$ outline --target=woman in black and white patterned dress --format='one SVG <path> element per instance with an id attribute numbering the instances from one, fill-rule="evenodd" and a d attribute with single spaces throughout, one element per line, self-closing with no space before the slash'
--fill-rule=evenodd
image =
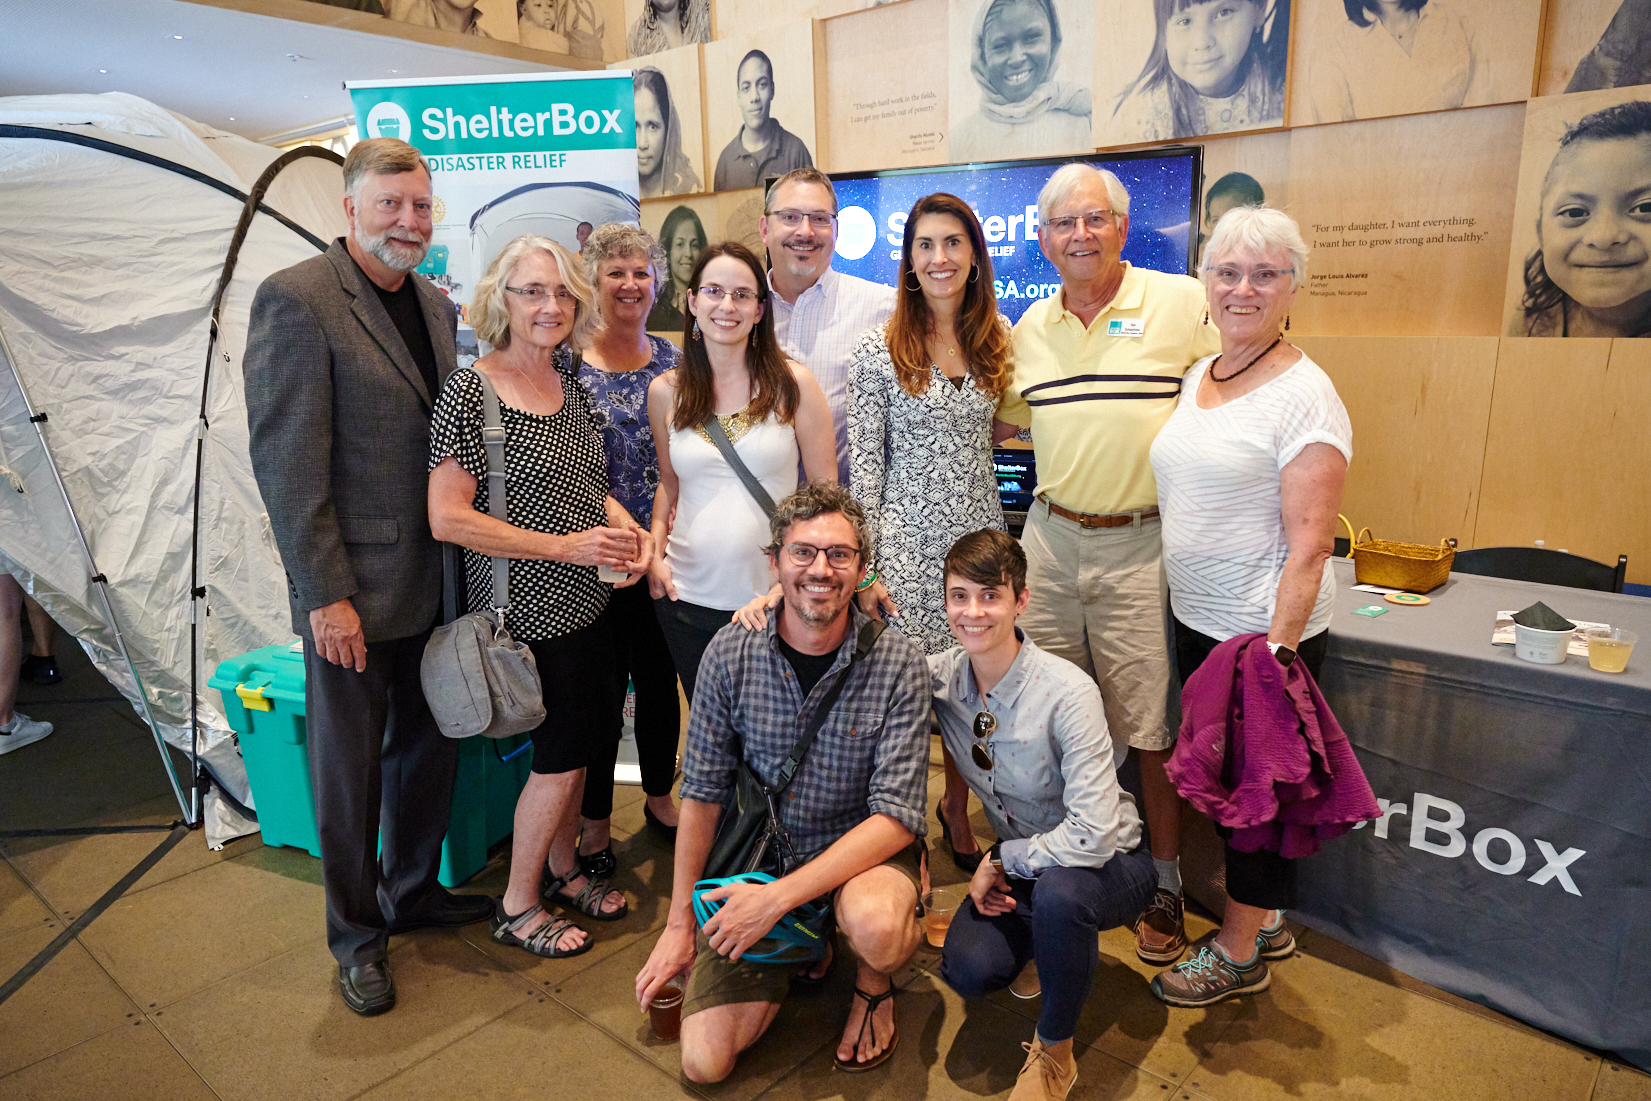
<path id="1" fill-rule="evenodd" d="M 609 493 L 603 442 L 578 376 L 578 350 L 589 338 L 595 322 L 594 296 L 579 261 L 564 247 L 542 237 L 522 236 L 504 248 L 477 285 L 471 313 L 478 337 L 496 349 L 475 362 L 497 391 L 505 435 L 508 523 L 489 516 L 481 382 L 464 369 L 449 376 L 433 412 L 429 495 L 431 526 L 437 538 L 464 546 L 470 610 L 494 606 L 490 555 L 509 558 L 510 602 L 504 625 L 533 650 L 544 689 L 548 718 L 533 732 L 532 774 L 517 803 L 509 884 L 495 920 L 494 939 L 549 957 L 572 956 L 591 947 L 584 931 L 565 918 L 552 918 L 544 903 L 568 906 L 596 920 L 616 920 L 627 913 L 626 899 L 601 879 L 582 876 L 575 855 L 575 835 L 586 764 L 597 747 L 619 738 L 619 715 L 612 705 L 614 666 L 611 626 L 604 614 L 611 587 L 598 579 L 598 565 L 623 570 L 635 585 L 652 561 L 652 538 Z"/>
<path id="2" fill-rule="evenodd" d="M 875 541 L 878 573 L 899 611 L 892 623 L 929 655 L 955 646 L 946 618 L 943 561 L 948 548 L 962 535 L 984 528 L 1006 529 L 992 464 L 993 415 L 1011 379 L 1010 333 L 997 311 L 992 269 L 980 224 L 966 202 L 939 192 L 918 200 L 907 218 L 895 310 L 888 323 L 863 334 L 851 359 L 848 419 L 852 492 L 865 508 Z M 948 840 L 956 836 L 965 847 L 954 851 L 965 867 L 978 862 L 978 847 L 967 842 L 966 788 L 947 757 L 947 796 L 940 809 Z"/>

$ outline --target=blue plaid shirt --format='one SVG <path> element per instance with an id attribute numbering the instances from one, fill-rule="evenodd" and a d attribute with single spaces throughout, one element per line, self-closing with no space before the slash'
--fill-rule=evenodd
<path id="1" fill-rule="evenodd" d="M 888 815 L 920 838 L 926 834 L 925 807 L 929 762 L 930 673 L 923 653 L 896 630 L 885 630 L 868 655 L 858 663 L 779 803 L 780 822 L 790 833 L 798 860 L 809 861 L 873 814 Z M 792 667 L 779 650 L 777 628 L 784 605 L 771 610 L 765 630 L 749 631 L 735 622 L 720 630 L 705 651 L 691 708 L 680 797 L 722 805 L 733 792 L 742 747 L 746 763 L 764 783 L 772 785 L 821 698 L 849 665 L 865 616 L 853 606 L 850 628 L 833 664 L 805 700 Z"/>

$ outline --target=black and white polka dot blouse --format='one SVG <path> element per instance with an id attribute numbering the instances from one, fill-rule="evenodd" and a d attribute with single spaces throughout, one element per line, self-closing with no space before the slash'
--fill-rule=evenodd
<path id="1" fill-rule="evenodd" d="M 604 446 L 570 353 L 562 348 L 554 360 L 566 394 L 560 411 L 547 417 L 500 404 L 506 440 L 508 522 L 525 530 L 566 535 L 608 524 L 604 501 L 608 492 Z M 510 608 L 505 625 L 518 641 L 544 640 L 572 632 L 592 623 L 605 608 L 611 587 L 597 580 L 596 568 L 553 561 L 510 560 Z M 446 382 L 433 412 L 430 469 L 451 455 L 478 482 L 473 508 L 484 515 L 489 512 L 481 384 L 471 370 L 456 370 Z M 491 558 L 466 548 L 464 557 L 470 611 L 493 608 Z"/>

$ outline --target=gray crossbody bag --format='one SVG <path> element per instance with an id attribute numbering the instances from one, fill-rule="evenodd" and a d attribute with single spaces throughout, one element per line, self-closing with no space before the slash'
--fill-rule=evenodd
<path id="1" fill-rule="evenodd" d="M 714 411 L 707 416 L 702 426 L 716 448 L 738 477 L 767 517 L 772 520 L 776 510 L 776 505 L 771 496 L 739 456 Z"/>
<path id="2" fill-rule="evenodd" d="M 493 556 L 492 562 L 494 610 L 467 614 L 433 630 L 421 660 L 421 679 L 428 704 L 443 735 L 454 739 L 478 736 L 505 738 L 538 727 L 546 717 L 542 686 L 533 654 L 526 644 L 514 640 L 504 625 L 509 605 L 509 559 Z M 504 428 L 497 394 L 487 376 L 471 367 L 482 387 L 484 427 L 482 432 L 487 465 L 490 515 L 508 523 Z"/>

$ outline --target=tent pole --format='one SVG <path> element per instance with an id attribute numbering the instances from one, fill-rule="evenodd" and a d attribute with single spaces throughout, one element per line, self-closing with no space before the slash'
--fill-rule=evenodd
<path id="1" fill-rule="evenodd" d="M 108 580 L 98 568 L 67 488 L 49 445 L 45 432 L 46 414 L 37 412 L 31 400 L 3 328 L 0 326 L 0 347 L 21 396 L 79 540 L 91 580 L 95 583 L 107 621 L 112 630 L 121 657 L 129 669 L 164 768 L 185 821 L 192 827 L 199 823 L 198 816 L 184 799 L 141 676 L 127 649 L 119 623 L 108 594 Z"/>

